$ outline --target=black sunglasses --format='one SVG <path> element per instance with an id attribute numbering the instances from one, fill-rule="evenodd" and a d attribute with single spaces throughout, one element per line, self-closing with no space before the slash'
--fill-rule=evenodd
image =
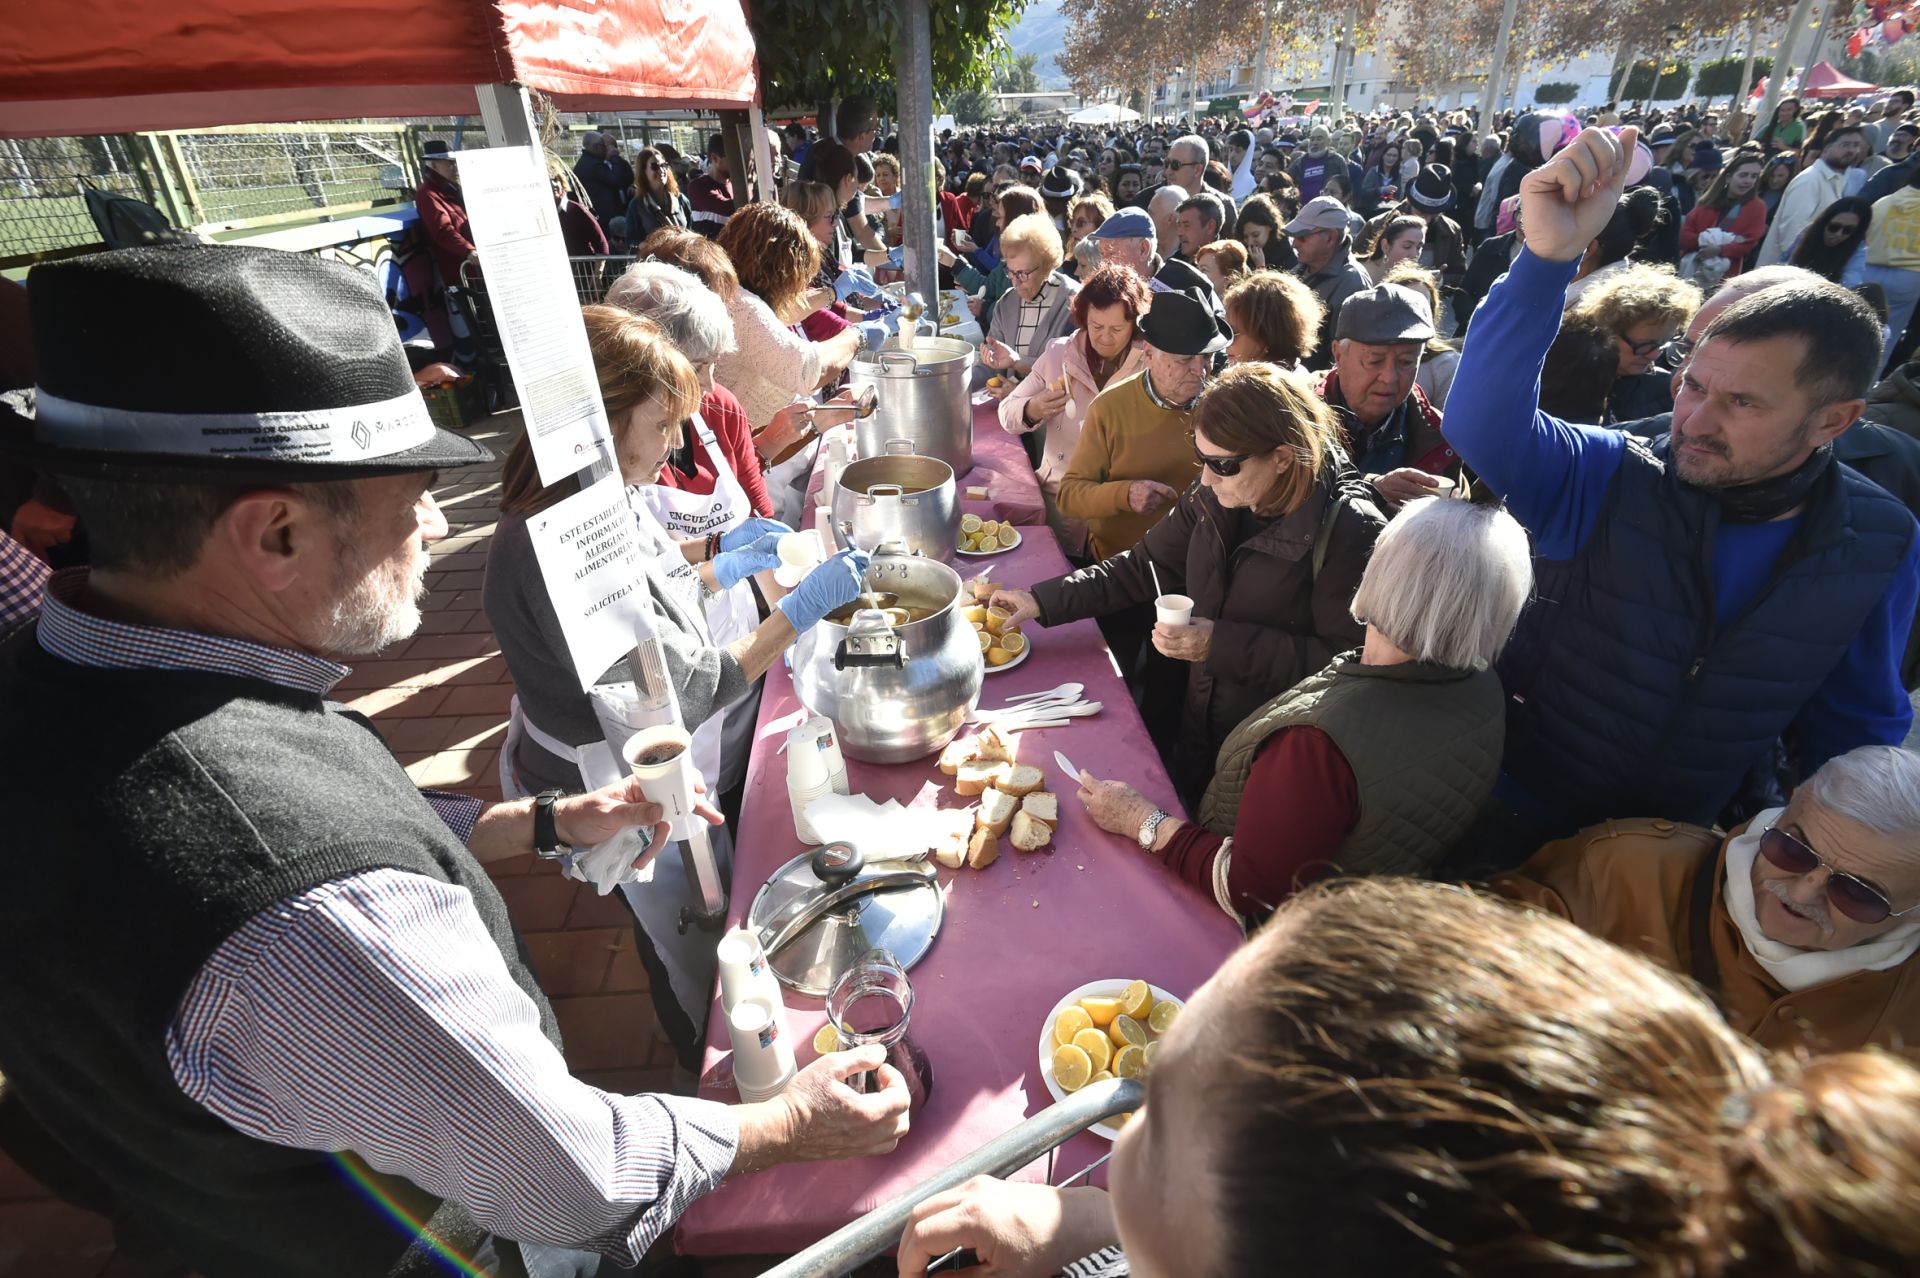
<path id="1" fill-rule="evenodd" d="M 1877 886 L 1853 874 L 1837 870 L 1803 841 L 1776 826 L 1767 829 L 1760 837 L 1759 852 L 1775 867 L 1789 874 L 1804 875 L 1823 866 L 1830 870 L 1826 886 L 1828 898 L 1835 909 L 1853 921 L 1868 925 L 1880 923 L 1890 917 L 1902 917 L 1920 910 L 1920 904 L 1903 911 L 1894 911 L 1889 897 Z"/>
<path id="2" fill-rule="evenodd" d="M 1202 453 L 1198 447 L 1197 438 L 1189 432 L 1189 443 L 1196 459 L 1219 477 L 1230 478 L 1238 475 L 1244 463 L 1252 458 L 1255 454 L 1245 454 L 1225 456 L 1215 456 Z"/>

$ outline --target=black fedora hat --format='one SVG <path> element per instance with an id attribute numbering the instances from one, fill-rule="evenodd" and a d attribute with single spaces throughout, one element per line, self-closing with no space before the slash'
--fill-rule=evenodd
<path id="1" fill-rule="evenodd" d="M 39 367 L 32 417 L 0 423 L 5 449 L 50 472 L 103 478 L 232 482 L 305 482 L 380 476 L 475 464 L 492 459 L 489 449 L 434 425 L 416 385 L 390 313 L 371 274 L 296 253 L 242 246 L 192 244 L 124 249 L 33 267 L 27 292 Z"/>
<path id="2" fill-rule="evenodd" d="M 1212 354 L 1225 349 L 1232 340 L 1230 334 L 1223 334 L 1212 309 L 1205 300 L 1181 290 L 1157 290 L 1152 293 L 1151 307 L 1136 320 L 1137 332 L 1154 348 L 1168 354 L 1183 356 Z"/>

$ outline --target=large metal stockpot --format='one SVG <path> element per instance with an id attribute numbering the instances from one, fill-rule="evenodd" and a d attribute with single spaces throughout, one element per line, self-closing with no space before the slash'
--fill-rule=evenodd
<path id="1" fill-rule="evenodd" d="M 830 503 L 835 528 L 851 525 L 851 543 L 864 548 L 899 540 L 910 550 L 941 561 L 951 560 L 957 552 L 960 512 L 955 472 L 941 459 L 907 453 L 908 441 L 897 440 L 888 442 L 889 452 L 850 463 L 839 473 Z"/>
<path id="2" fill-rule="evenodd" d="M 970 381 L 976 353 L 972 344 L 952 338 L 918 338 L 910 351 L 891 343 L 879 350 L 857 353 L 849 370 L 851 386 L 858 392 L 872 385 L 878 393 L 877 412 L 853 423 L 858 450 L 863 459 L 881 455 L 888 440 L 909 439 L 914 453 L 946 461 L 958 479 L 972 469 L 973 453 Z"/>
<path id="3" fill-rule="evenodd" d="M 956 735 L 979 699 L 985 666 L 976 633 L 960 613 L 961 577 L 950 566 L 932 559 L 886 547 L 874 556 L 867 576 L 872 590 L 898 597 L 892 606 L 923 615 L 891 624 L 880 609 L 861 610 L 845 623 L 823 619 L 795 642 L 791 673 L 798 698 L 811 712 L 827 716 L 837 727 L 844 754 L 875 763 L 907 762 L 939 752 Z"/>

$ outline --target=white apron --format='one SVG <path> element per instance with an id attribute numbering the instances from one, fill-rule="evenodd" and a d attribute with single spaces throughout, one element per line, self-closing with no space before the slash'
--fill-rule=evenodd
<path id="1" fill-rule="evenodd" d="M 634 506 L 645 508 L 671 541 L 682 541 L 737 527 L 753 515 L 749 497 L 736 478 L 709 425 L 696 413 L 691 420 L 717 474 L 712 494 L 698 494 L 655 484 L 629 489 Z M 711 726 L 720 751 L 711 771 L 699 754 L 701 733 L 695 732 L 696 759 L 714 797 L 737 784 L 744 773 L 757 715 L 757 696 L 717 712 L 702 731 Z M 753 587 L 744 579 L 729 590 L 707 596 L 704 610 L 714 646 L 724 647 L 752 633 L 761 622 Z"/>

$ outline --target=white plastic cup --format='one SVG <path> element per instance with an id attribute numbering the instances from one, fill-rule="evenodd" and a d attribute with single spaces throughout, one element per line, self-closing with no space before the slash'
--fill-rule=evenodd
<path id="1" fill-rule="evenodd" d="M 763 996 L 747 996 L 728 1013 L 734 1079 L 743 1101 L 763 1101 L 782 1091 L 796 1072 L 796 1062 L 790 1035 L 784 1031 L 783 1019 Z"/>
<path id="2" fill-rule="evenodd" d="M 809 532 L 793 532 L 781 536 L 776 546 L 779 562 L 775 570 L 775 581 L 783 587 L 790 589 L 798 585 L 821 560 L 819 540 Z"/>
<path id="3" fill-rule="evenodd" d="M 803 844 L 818 845 L 824 842 L 810 822 L 806 814 L 807 805 L 836 792 L 831 778 L 823 778 L 813 785 L 797 785 L 789 780 L 788 791 L 796 836 Z"/>
<path id="4" fill-rule="evenodd" d="M 787 754 L 789 761 L 789 781 L 812 787 L 823 777 L 831 784 L 833 792 L 843 795 L 850 794 L 850 786 L 837 732 L 831 720 L 822 715 L 814 715 L 789 731 L 787 742 Z"/>
<path id="5" fill-rule="evenodd" d="M 694 786 L 697 774 L 692 757 L 690 733 L 675 724 L 665 724 L 643 730 L 629 738 L 622 750 L 623 758 L 635 778 L 639 780 L 647 800 L 663 807 L 663 817 L 671 826 L 669 840 L 683 841 L 699 819 L 694 812 Z M 670 748 L 675 746 L 679 749 L 669 755 Z"/>
<path id="6" fill-rule="evenodd" d="M 720 982 L 723 1013 L 728 1014 L 743 1000 L 750 997 L 763 998 L 777 1009 L 784 1030 L 784 1002 L 777 979 L 773 974 L 766 958 L 757 932 L 748 927 L 735 927 L 725 933 L 715 949 Z"/>
<path id="7" fill-rule="evenodd" d="M 1190 624 L 1194 602 L 1190 597 L 1176 594 L 1166 594 L 1158 597 L 1155 602 L 1157 622 L 1165 624 L 1183 626 Z"/>
<path id="8" fill-rule="evenodd" d="M 815 508 L 814 525 L 813 530 L 821 548 L 821 557 L 822 561 L 838 550 L 831 505 L 823 504 Z"/>

